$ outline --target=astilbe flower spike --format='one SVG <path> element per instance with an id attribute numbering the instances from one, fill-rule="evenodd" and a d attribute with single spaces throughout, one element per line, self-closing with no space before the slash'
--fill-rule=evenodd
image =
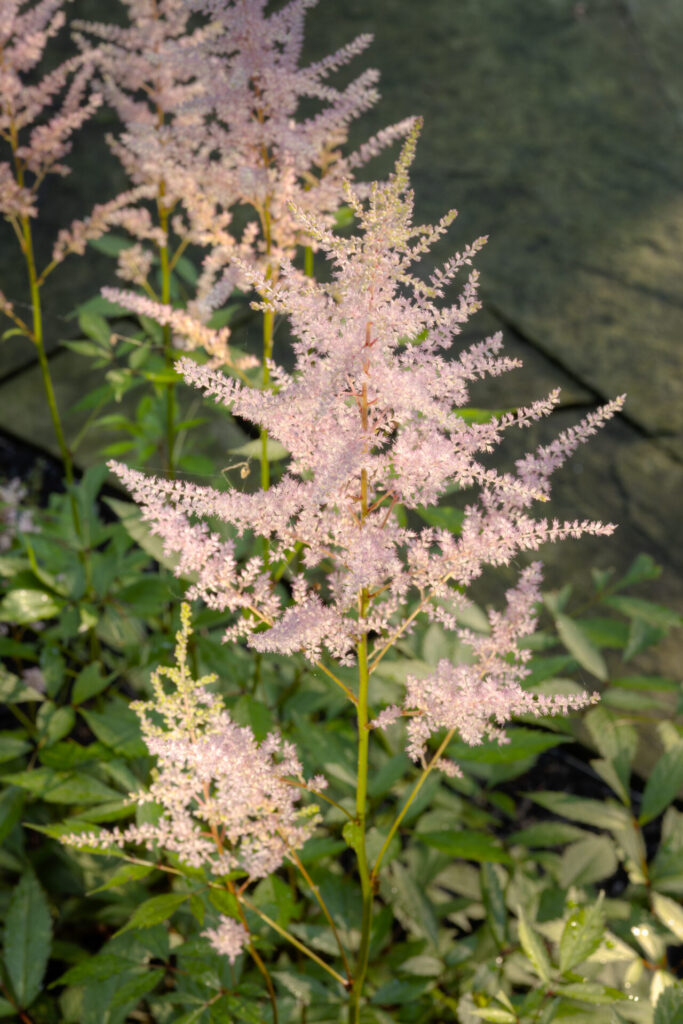
<path id="1" fill-rule="evenodd" d="M 35 83 L 28 80 L 41 60 L 48 41 L 58 33 L 65 21 L 64 0 L 40 0 L 36 3 L 27 3 L 23 0 L 3 0 L 0 22 L 0 135 L 12 148 L 12 163 L 0 161 L 0 212 L 14 224 L 23 217 L 37 217 L 36 194 L 44 178 L 50 173 L 64 175 L 70 171 L 62 161 L 71 148 L 71 137 L 101 104 L 99 94 L 85 95 L 91 73 L 90 61 L 82 58 L 68 60 L 44 75 Z M 60 103 L 56 99 L 63 93 Z"/>
<path id="2" fill-rule="evenodd" d="M 317 0 L 294 0 L 275 12 L 267 13 L 265 0 L 125 0 L 130 22 L 124 27 L 77 21 L 81 46 L 88 53 L 90 35 L 99 40 L 96 55 L 104 97 L 116 110 L 125 130 L 109 143 L 144 200 L 155 192 L 164 234 L 172 228 L 180 238 L 180 252 L 190 241 L 207 249 L 189 312 L 205 327 L 213 312 L 223 304 L 236 284 L 245 283 L 238 264 L 260 267 L 270 279 L 277 278 L 282 258 L 293 258 L 299 244 L 315 244 L 289 209 L 292 200 L 331 224 L 342 199 L 342 182 L 375 154 L 406 133 L 414 119 L 384 129 L 349 156 L 340 154 L 350 123 L 377 100 L 376 71 L 368 70 L 343 89 L 332 87 L 328 78 L 366 48 L 372 37 L 363 34 L 327 58 L 300 68 L 304 14 Z M 118 276 L 150 293 L 147 277 L 152 258 L 143 246 L 150 227 L 126 207 L 124 225 L 138 241 L 119 256 Z M 62 236 L 60 246 L 77 244 L 85 231 L 95 238 L 97 225 L 109 212 L 106 204 L 92 217 Z M 223 328 L 224 340 L 207 348 L 213 364 L 234 367 L 225 341 L 230 330 Z M 140 297 L 131 291 L 111 291 L 112 300 L 137 312 Z M 248 208 L 251 219 L 237 232 L 232 225 L 235 207 Z M 315 116 L 300 118 L 300 102 L 312 99 L 323 107 Z M 184 348 L 195 348 L 206 335 L 198 330 L 187 333 Z M 122 214 L 113 203 L 110 224 L 122 223 Z M 190 31 L 189 19 L 193 15 L 200 23 Z M 169 325 L 170 307 L 163 316 Z"/>
<path id="3" fill-rule="evenodd" d="M 481 238 L 425 281 L 412 268 L 454 218 L 449 213 L 435 226 L 412 226 L 413 197 L 408 180 L 417 131 L 408 140 L 389 182 L 372 185 L 367 202 L 349 185 L 346 198 L 358 218 L 359 234 L 340 239 L 322 221 L 299 209 L 294 213 L 334 265 L 329 285 L 302 281 L 287 264 L 278 283 L 250 271 L 265 308 L 290 315 L 296 361 L 293 373 L 272 365 L 273 391 L 258 394 L 217 372 L 185 359 L 177 365 L 187 380 L 260 427 L 292 454 L 287 472 L 268 492 L 243 493 L 148 477 L 119 463 L 109 464 L 141 504 L 143 517 L 163 540 L 165 551 L 178 553 L 177 575 L 194 577 L 189 593 L 216 609 L 237 614 L 224 639 L 245 638 L 252 649 L 289 654 L 300 650 L 313 662 L 328 654 L 345 664 L 354 664 L 358 642 L 369 638 L 369 672 L 420 614 L 458 632 L 458 613 L 468 602 L 462 591 L 489 565 L 502 565 L 548 541 L 590 534 L 610 534 L 615 527 L 597 522 L 564 522 L 531 516 L 532 505 L 548 498 L 548 477 L 579 444 L 622 406 L 620 397 L 517 464 L 516 473 L 487 469 L 480 456 L 493 450 L 506 430 L 547 416 L 557 402 L 558 393 L 484 424 L 468 423 L 458 410 L 467 403 L 470 383 L 519 365 L 501 354 L 500 334 L 460 352 L 448 353 L 466 320 L 478 309 L 476 271 L 470 272 L 461 294 L 452 304 L 436 304 L 449 280 L 470 262 L 485 240 Z M 409 680 L 404 711 L 411 715 L 409 752 L 419 758 L 429 735 L 441 728 L 456 728 L 468 742 L 479 742 L 514 712 L 534 710 L 544 714 L 582 705 L 589 697 L 535 700 L 521 689 L 525 657 L 517 652 L 517 641 L 531 629 L 540 573 L 535 563 L 507 595 L 507 611 L 492 617 L 489 637 L 464 636 L 474 652 L 471 666 L 440 665 L 429 679 Z M 468 503 L 459 536 L 439 528 L 407 529 L 396 516 L 396 506 L 434 505 L 451 485 L 479 488 L 479 498 Z M 233 541 L 205 521 L 211 518 L 270 539 L 270 566 L 281 564 L 299 544 L 303 563 L 288 599 L 271 581 L 269 569 L 258 556 L 239 566 Z"/>
<path id="4" fill-rule="evenodd" d="M 174 852 L 184 864 L 205 868 L 218 877 L 236 869 L 245 872 L 250 879 L 262 878 L 276 870 L 292 851 L 302 846 L 317 824 L 316 807 L 298 808 L 299 789 L 304 787 L 301 767 L 292 744 L 272 732 L 257 744 L 250 728 L 234 724 L 219 697 L 206 688 L 217 678 L 210 676 L 194 681 L 187 665 L 187 644 L 191 633 L 189 604 L 182 604 L 181 627 L 176 636 L 175 667 L 159 667 L 152 675 L 153 700 L 132 703 L 140 719 L 143 739 L 150 753 L 156 757 L 156 775 L 148 790 L 130 794 L 137 804 L 154 802 L 163 809 L 157 822 L 65 836 L 61 841 L 74 846 L 93 846 L 100 850 L 136 843 L 154 852 Z M 173 684 L 169 693 L 164 686 L 164 678 Z M 315 785 L 319 789 L 325 781 L 316 776 Z M 238 950 L 231 932 L 231 949 Z M 303 785 L 290 785 L 291 778 Z"/>

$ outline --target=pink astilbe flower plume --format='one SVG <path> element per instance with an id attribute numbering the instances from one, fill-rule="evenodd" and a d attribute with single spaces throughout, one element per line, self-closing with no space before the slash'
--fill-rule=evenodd
<path id="1" fill-rule="evenodd" d="M 565 522 L 532 516 L 532 506 L 548 499 L 548 475 L 591 433 L 622 406 L 619 398 L 517 464 L 517 472 L 497 472 L 480 460 L 500 443 L 504 432 L 547 416 L 558 401 L 558 393 L 484 424 L 469 423 L 461 414 L 472 382 L 517 366 L 502 354 L 499 334 L 459 352 L 451 350 L 464 322 L 478 309 L 476 272 L 470 271 L 460 296 L 449 304 L 440 302 L 445 283 L 459 268 L 467 268 L 484 240 L 478 240 L 424 283 L 413 267 L 454 217 L 448 213 L 437 226 L 413 226 L 413 196 L 407 179 L 418 132 L 413 131 L 388 182 L 371 186 L 368 198 L 347 185 L 347 200 L 357 216 L 359 232 L 351 238 L 338 238 L 324 220 L 302 210 L 293 211 L 333 264 L 331 283 L 303 282 L 287 262 L 278 282 L 243 264 L 268 310 L 290 315 L 296 364 L 292 373 L 273 367 L 276 389 L 261 394 L 185 358 L 178 365 L 186 380 L 263 429 L 292 455 L 286 473 L 269 491 L 249 494 L 151 478 L 117 463 L 110 464 L 142 507 L 143 516 L 170 552 L 179 552 L 178 575 L 195 574 L 190 593 L 215 608 L 238 613 L 225 639 L 244 637 L 255 650 L 289 653 L 299 650 L 315 662 L 326 653 L 346 664 L 355 663 L 355 648 L 363 636 L 371 639 L 370 672 L 420 613 L 457 631 L 457 611 L 468 603 L 462 591 L 489 565 L 502 565 L 550 540 L 612 532 L 614 527 L 596 522 Z M 508 596 L 508 612 L 491 618 L 491 637 L 468 639 L 475 652 L 475 668 L 440 666 L 433 680 L 410 682 L 405 710 L 414 712 L 410 751 L 417 756 L 433 730 L 459 722 L 473 741 L 488 734 L 486 721 L 500 722 L 510 713 L 534 704 L 518 687 L 523 671 L 515 642 L 529 630 L 539 573 L 535 565 Z M 271 581 L 270 570 L 258 556 L 239 567 L 232 543 L 205 522 L 211 518 L 270 539 L 270 567 L 288 558 L 298 544 L 303 565 L 290 601 Z M 401 526 L 395 506 L 435 505 L 452 485 L 479 488 L 479 497 L 466 506 L 460 534 L 429 527 L 419 530 Z M 469 699 L 479 703 L 472 721 L 464 709 Z"/>
<path id="2" fill-rule="evenodd" d="M 59 32 L 65 21 L 64 0 L 40 0 L 34 4 L 21 0 L 3 0 L 0 22 L 0 137 L 8 143 L 12 152 L 11 162 L 0 162 L 0 211 L 17 229 L 22 218 L 37 216 L 37 192 L 47 174 L 67 175 L 69 171 L 63 160 L 71 148 L 71 137 L 102 103 L 100 94 L 85 95 L 93 69 L 87 56 L 66 61 L 34 82 L 28 80 L 41 60 L 49 40 Z"/>
<path id="3" fill-rule="evenodd" d="M 250 728 L 234 724 L 219 697 L 206 688 L 216 677 L 210 676 L 194 681 L 187 666 L 187 644 L 191 632 L 189 604 L 181 607 L 181 628 L 176 637 L 176 666 L 157 668 L 152 677 L 154 700 L 132 703 L 140 719 L 143 738 L 150 753 L 156 757 L 156 775 L 148 790 L 130 794 L 135 803 L 155 802 L 163 809 L 156 823 L 64 836 L 62 841 L 73 846 L 94 846 L 101 850 L 133 844 L 143 846 L 153 852 L 165 851 L 176 854 L 184 864 L 205 868 L 218 877 L 238 868 L 255 880 L 274 872 L 293 850 L 301 848 L 317 824 L 317 807 L 298 808 L 299 789 L 306 788 L 294 746 L 273 732 L 257 743 Z M 226 953 L 239 953 L 236 932 L 219 930 Z M 164 686 L 164 678 L 174 686 L 169 693 Z M 316 776 L 317 789 L 325 782 Z"/>
<path id="4" fill-rule="evenodd" d="M 293 258 L 299 244 L 315 244 L 289 208 L 292 200 L 330 224 L 343 199 L 342 182 L 376 153 L 406 133 L 413 119 L 384 130 L 351 155 L 341 155 L 350 122 L 377 101 L 376 72 L 368 69 L 342 90 L 330 85 L 329 77 L 366 48 L 372 37 L 362 35 L 326 59 L 300 68 L 304 15 L 316 0 L 296 0 L 267 15 L 265 0 L 124 0 L 130 16 L 126 27 L 77 22 L 83 52 L 88 52 L 88 35 L 99 40 L 96 56 L 104 97 L 116 109 L 124 129 L 110 144 L 137 188 L 154 187 L 163 232 L 176 231 L 181 249 L 192 241 L 207 252 L 188 312 L 204 326 L 235 286 L 246 281 L 237 263 L 260 267 L 269 279 L 277 278 L 282 259 Z M 139 243 L 119 259 L 118 276 L 151 292 L 147 276 L 152 261 L 142 245 L 145 235 L 132 218 L 126 226 Z M 248 208 L 251 219 L 237 233 L 233 227 L 233 210 L 239 206 Z M 302 100 L 314 99 L 323 108 L 304 120 L 298 115 Z M 209 349 L 213 365 L 231 365 L 227 347 Z M 111 292 L 114 301 L 135 310 L 135 293 Z M 94 230 L 91 218 L 75 231 Z M 190 31 L 189 18 L 200 20 Z M 187 346 L 195 347 L 198 331 Z"/>

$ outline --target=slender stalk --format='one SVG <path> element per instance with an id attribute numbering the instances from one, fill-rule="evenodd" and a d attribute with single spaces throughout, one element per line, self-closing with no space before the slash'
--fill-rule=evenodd
<path id="1" fill-rule="evenodd" d="M 357 829 L 355 845 L 361 888 L 362 907 L 361 936 L 349 1007 L 349 1024 L 360 1024 L 361 999 L 368 966 L 373 904 L 373 888 L 368 864 L 366 840 L 367 788 L 368 775 L 370 731 L 368 725 L 369 670 L 367 633 L 362 628 L 370 603 L 369 590 L 363 587 L 358 597 L 359 626 L 362 632 L 357 646 L 359 689 L 357 705 L 358 751 L 356 797 L 356 820 Z M 364 467 L 361 471 L 360 504 L 360 528 L 368 512 L 368 486 L 367 471 Z M 363 431 L 367 436 L 368 424 L 368 407 L 367 384 L 363 383 L 359 405 Z M 369 344 L 371 325 L 367 324 L 365 344 Z"/>
<path id="2" fill-rule="evenodd" d="M 323 792 L 319 790 L 312 789 L 300 782 L 290 779 L 284 779 L 285 784 L 304 790 L 313 794 L 337 809 L 351 821 L 355 821 L 353 817 L 343 806 L 333 799 L 329 797 Z"/>
<path id="3" fill-rule="evenodd" d="M 269 361 L 272 357 L 274 328 L 274 313 L 267 309 L 263 314 L 263 350 L 262 373 L 262 390 L 267 390 L 270 385 L 270 374 Z M 261 481 L 262 490 L 268 490 L 270 486 L 270 470 L 267 447 L 268 441 L 268 429 L 262 428 L 260 433 L 261 449 L 260 459 Z M 268 201 L 265 202 L 263 217 L 263 227 L 267 254 L 269 256 L 272 244 L 270 214 Z M 268 537 L 263 537 L 264 566 L 267 570 L 269 563 L 269 544 Z M 269 263 L 265 276 L 268 281 L 272 276 L 272 267 Z"/>
<path id="4" fill-rule="evenodd" d="M 368 702 L 369 676 L 367 654 L 367 635 L 363 634 L 358 644 L 359 690 L 357 709 L 358 737 L 358 763 L 356 797 L 356 823 L 358 827 L 356 850 L 361 887 L 362 903 L 361 938 L 357 958 L 349 1009 L 349 1024 L 360 1024 L 360 1001 L 368 965 L 372 914 L 373 893 L 366 848 L 366 819 L 369 742 L 370 732 L 368 728 Z M 363 591 L 360 602 L 361 618 L 367 613 L 367 591 Z"/>
<path id="5" fill-rule="evenodd" d="M 358 705 L 358 699 L 348 687 L 333 673 L 320 661 L 318 661 L 314 664 L 337 684 L 344 692 L 349 699 L 354 705 Z"/>
<path id="6" fill-rule="evenodd" d="M 309 277 L 314 277 L 314 254 L 311 246 L 305 246 L 304 251 L 304 274 Z"/>
<path id="7" fill-rule="evenodd" d="M 161 302 L 165 305 L 170 305 L 171 289 L 171 274 L 168 241 L 169 213 L 164 201 L 165 193 L 165 184 L 161 181 L 159 188 L 157 207 L 160 226 L 164 234 L 164 244 L 159 246 L 159 250 L 161 273 Z M 175 474 L 174 454 L 175 444 L 175 383 L 171 381 L 166 384 L 166 439 L 167 469 L 170 480 L 174 478 Z M 175 356 L 172 345 L 171 329 L 169 325 L 163 325 L 163 337 L 164 357 L 167 371 L 172 372 Z"/>
<path id="8" fill-rule="evenodd" d="M 251 938 L 251 935 L 245 915 L 233 882 L 229 879 L 225 885 L 235 900 L 239 916 L 245 929 L 250 936 L 247 948 L 257 968 L 264 978 L 270 1001 L 273 1015 L 273 1024 L 278 1024 L 278 1020 L 277 999 L 273 983 L 268 970 L 256 949 Z M 215 833 L 218 849 L 222 849 L 222 844 Z M 215 825 L 211 830 L 215 832 Z"/>
<path id="9" fill-rule="evenodd" d="M 28 274 L 33 318 L 33 327 L 31 338 L 36 347 L 44 386 L 55 434 L 64 468 L 66 481 L 71 486 L 74 481 L 73 460 L 66 441 L 56 400 L 44 344 L 41 297 L 37 277 L 30 221 L 28 217 L 22 217 L 21 221 L 23 242 L 22 246 Z"/>
<path id="10" fill-rule="evenodd" d="M 278 1024 L 277 998 L 271 977 L 262 959 L 256 950 L 252 942 L 249 942 L 247 948 L 257 968 L 263 976 L 268 992 L 272 1010 L 273 1020 L 273 1024 Z"/>
<path id="11" fill-rule="evenodd" d="M 410 807 L 418 795 L 422 787 L 455 733 L 455 729 L 448 732 L 434 755 L 419 777 L 408 799 L 395 819 L 379 852 L 371 873 L 371 879 L 373 883 L 377 877 L 380 865 L 394 836 Z"/>
<path id="12" fill-rule="evenodd" d="M 242 895 L 240 898 L 241 903 L 249 909 L 256 913 L 260 918 L 302 953 L 315 962 L 336 980 L 346 988 L 348 983 L 345 978 L 332 968 L 314 952 L 305 945 Z"/>
<path id="13" fill-rule="evenodd" d="M 319 888 L 312 879 L 294 849 L 290 849 L 289 854 L 310 887 L 331 929 L 336 940 L 348 979 L 351 981 L 352 975 L 350 967 L 345 950 L 338 932 L 333 920 L 320 892 Z"/>

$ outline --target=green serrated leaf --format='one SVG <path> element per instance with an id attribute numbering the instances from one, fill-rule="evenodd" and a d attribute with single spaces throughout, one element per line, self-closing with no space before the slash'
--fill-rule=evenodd
<path id="1" fill-rule="evenodd" d="M 47 701 L 42 704 L 35 721 L 38 727 L 38 738 L 41 746 L 49 747 L 66 737 L 71 731 L 75 723 L 75 713 L 73 708 L 69 706 L 58 707 L 51 701 Z"/>
<path id="2" fill-rule="evenodd" d="M 512 859 L 495 839 L 479 832 L 463 830 L 457 831 L 429 832 L 419 832 L 416 837 L 422 842 L 451 856 L 479 862 L 493 862 L 507 864 L 512 864 Z"/>
<path id="3" fill-rule="evenodd" d="M 550 980 L 552 969 L 550 959 L 540 936 L 532 927 L 521 906 L 518 907 L 518 926 L 520 943 L 524 952 L 542 981 L 546 982 Z"/>
<path id="4" fill-rule="evenodd" d="M 20 756 L 27 751 L 31 749 L 31 743 L 25 739 L 23 735 L 15 735 L 9 732 L 4 732 L 0 734 L 0 763 L 11 761 Z"/>
<path id="5" fill-rule="evenodd" d="M 680 942 L 683 942 L 683 908 L 680 903 L 668 897 L 653 891 L 651 898 L 652 909 L 654 913 L 665 926 L 677 937 Z"/>
<path id="6" fill-rule="evenodd" d="M 603 940 L 605 928 L 605 917 L 602 907 L 603 894 L 601 893 L 596 903 L 579 909 L 572 912 L 566 922 L 560 941 L 560 958 L 559 962 L 560 970 L 564 973 L 572 969 L 592 955 L 599 947 Z"/>
<path id="7" fill-rule="evenodd" d="M 526 793 L 531 800 L 550 811 L 566 818 L 600 828 L 622 828 L 630 823 L 630 816 L 627 810 L 612 802 L 603 802 L 560 792 L 548 791 Z"/>
<path id="8" fill-rule="evenodd" d="M 638 598 L 623 596 L 619 595 L 606 598 L 604 603 L 630 618 L 637 618 L 652 626 L 667 629 L 679 627 L 683 624 L 683 618 L 674 610 L 653 602 Z"/>
<path id="9" fill-rule="evenodd" d="M 608 1005 L 621 1000 L 625 1000 L 629 997 L 620 991 L 598 983 L 588 982 L 577 982 L 559 986 L 557 991 L 565 997 L 598 1005 Z"/>
<path id="10" fill-rule="evenodd" d="M 400 921 L 411 933 L 426 937 L 436 950 L 438 943 L 438 931 L 435 913 L 431 903 L 403 865 L 397 861 L 393 861 L 385 874 L 382 885 L 382 893 L 387 903 L 392 906 L 396 915 Z"/>
<path id="11" fill-rule="evenodd" d="M 560 612 L 555 615 L 555 624 L 560 638 L 569 652 L 578 661 L 581 666 L 601 680 L 606 681 L 608 677 L 608 670 L 604 659 L 599 650 L 595 647 L 582 628 L 570 617 Z"/>
<path id="12" fill-rule="evenodd" d="M 49 957 L 52 937 L 52 925 L 47 900 L 33 872 L 29 870 L 23 874 L 11 897 L 5 921 L 5 937 L 4 962 L 20 1007 L 27 1008 L 39 993 Z"/>
<path id="13" fill-rule="evenodd" d="M 567 888 L 571 885 L 587 885 L 611 876 L 618 869 L 618 861 L 614 839 L 608 835 L 592 835 L 564 849 L 561 860 L 559 881 L 562 887 Z"/>
<path id="14" fill-rule="evenodd" d="M 48 767 L 43 767 L 3 776 L 2 781 L 20 787 L 50 803 L 80 804 L 95 803 L 121 798 L 121 794 L 85 771 L 61 772 Z"/>
<path id="15" fill-rule="evenodd" d="M 9 786 L 0 793 L 0 843 L 2 843 L 12 830 L 19 820 L 21 815 L 24 804 L 24 793 L 20 788 Z"/>
<path id="16" fill-rule="evenodd" d="M 138 881 L 146 877 L 155 869 L 154 865 L 126 864 L 116 870 L 114 874 L 105 883 L 90 891 L 89 895 L 110 889 L 119 887 L 133 881 Z"/>
<path id="17" fill-rule="evenodd" d="M 99 662 L 92 662 L 83 669 L 78 675 L 73 686 L 72 697 L 72 704 L 79 705 L 101 692 L 106 687 L 114 675 L 102 676 Z"/>
<path id="18" fill-rule="evenodd" d="M 575 826 L 562 822 L 543 822 L 532 825 L 525 829 L 514 832 L 508 838 L 509 843 L 519 843 L 530 849 L 539 848 L 546 848 L 563 845 L 586 837 L 589 833 Z"/>
<path id="19" fill-rule="evenodd" d="M 80 713 L 98 740 L 118 754 L 128 757 L 137 757 L 145 754 L 147 749 L 141 737 L 139 718 L 121 699 L 111 699 L 107 704 L 104 711 L 91 711 L 80 708 Z"/>
<path id="20" fill-rule="evenodd" d="M 683 986 L 676 984 L 668 987 L 664 989 L 656 1003 L 654 1015 L 654 1024 L 683 1024 Z"/>
<path id="21" fill-rule="evenodd" d="M 147 968 L 144 973 L 140 973 L 129 979 L 119 986 L 115 995 L 110 1004 L 112 1011 L 131 1002 L 136 1003 L 154 989 L 164 977 L 164 970 L 157 968 Z"/>
<path id="22" fill-rule="evenodd" d="M 514 1013 L 500 1008 L 492 1007 L 471 1009 L 471 1013 L 477 1017 L 491 1024 L 515 1024 L 519 1019 Z"/>
<path id="23" fill-rule="evenodd" d="M 507 940 L 507 911 L 504 894 L 496 868 L 490 863 L 483 863 L 480 872 L 480 879 L 482 895 L 487 922 L 496 943 L 501 948 Z"/>
<path id="24" fill-rule="evenodd" d="M 0 603 L 0 621 L 11 622 L 21 625 L 29 625 L 42 620 L 55 617 L 64 605 L 63 601 L 43 590 L 26 588 L 19 588 L 8 592 Z"/>
<path id="25" fill-rule="evenodd" d="M 659 578 L 662 571 L 661 566 L 657 564 L 651 556 L 642 552 L 634 560 L 624 576 L 620 578 L 615 589 L 620 589 L 650 580 Z"/>
<path id="26" fill-rule="evenodd" d="M 250 694 L 243 694 L 231 708 L 230 713 L 231 718 L 236 724 L 250 727 L 257 741 L 261 742 L 273 728 L 275 723 L 270 709 L 261 701 L 257 700 Z"/>
<path id="27" fill-rule="evenodd" d="M 106 952 L 101 952 L 87 958 L 65 972 L 53 985 L 80 985 L 97 981 L 101 982 L 129 971 L 135 964 L 129 959 L 117 954 Z"/>
<path id="28" fill-rule="evenodd" d="M 152 897 L 141 904 L 137 907 L 128 923 L 115 934 L 122 934 L 129 930 L 137 928 L 147 928 L 165 921 L 185 902 L 190 898 L 190 893 L 171 893 Z"/>
<path id="29" fill-rule="evenodd" d="M 142 522 L 139 508 L 135 504 L 111 498 L 105 496 L 103 500 L 119 518 L 124 528 L 129 535 L 141 548 L 161 565 L 172 570 L 176 567 L 178 560 L 177 556 L 168 556 L 164 554 L 163 543 L 159 537 L 152 535 L 151 531 L 147 524 Z"/>
<path id="30" fill-rule="evenodd" d="M 35 687 L 24 685 L 18 677 L 6 671 L 0 663 L 0 702 L 7 704 L 12 703 L 42 702 L 45 698 L 45 694 L 36 689 Z"/>
<path id="31" fill-rule="evenodd" d="M 643 793 L 639 823 L 644 824 L 658 816 L 677 796 L 683 784 L 683 742 L 679 742 L 666 751 L 655 764 L 648 779 Z"/>
<path id="32" fill-rule="evenodd" d="M 538 728 L 512 727 L 506 731 L 508 742 L 501 744 L 495 741 L 486 741 L 476 746 L 471 746 L 460 741 L 452 742 L 448 747 L 448 755 L 458 763 L 462 761 L 497 765 L 514 763 L 539 754 L 561 744 L 574 742 L 573 737 L 559 733 L 547 732 Z"/>

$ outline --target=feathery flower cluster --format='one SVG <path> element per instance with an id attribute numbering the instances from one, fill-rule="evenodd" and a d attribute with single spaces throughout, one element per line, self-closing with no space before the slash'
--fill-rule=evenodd
<path id="1" fill-rule="evenodd" d="M 339 238 L 320 220 L 299 209 L 295 214 L 335 267 L 331 284 L 303 283 L 288 263 L 279 282 L 244 267 L 263 299 L 262 308 L 290 314 L 297 365 L 292 374 L 272 365 L 273 390 L 260 394 L 186 358 L 177 365 L 187 380 L 260 427 L 289 451 L 292 460 L 280 481 L 268 491 L 249 494 L 151 478 L 120 464 L 110 464 L 142 507 L 142 513 L 169 552 L 179 552 L 178 575 L 195 577 L 189 593 L 215 608 L 239 613 L 225 639 L 244 637 L 255 650 L 288 653 L 301 650 L 314 662 L 326 652 L 346 665 L 355 663 L 355 647 L 363 636 L 371 638 L 370 670 L 398 637 L 409 630 L 418 612 L 457 630 L 457 610 L 468 603 L 462 592 L 489 565 L 501 565 L 549 540 L 612 532 L 614 526 L 533 518 L 529 510 L 537 500 L 547 501 L 549 476 L 583 440 L 622 406 L 619 398 L 517 464 L 516 474 L 487 469 L 479 455 L 493 450 L 507 428 L 526 425 L 550 413 L 558 394 L 484 424 L 468 423 L 458 410 L 467 403 L 470 382 L 511 369 L 516 363 L 500 355 L 501 339 L 497 334 L 449 358 L 448 349 L 477 305 L 477 272 L 471 271 L 459 298 L 451 305 L 436 305 L 446 285 L 462 266 L 468 266 L 482 239 L 423 282 L 411 269 L 455 216 L 450 213 L 435 226 L 414 227 L 408 173 L 418 132 L 409 137 L 390 181 L 373 185 L 367 202 L 349 185 L 346 195 L 361 228 L 352 238 Z M 442 665 L 433 680 L 410 681 L 406 707 L 416 714 L 410 752 L 420 755 L 427 735 L 451 721 L 475 741 L 486 733 L 485 720 L 501 721 L 510 713 L 533 702 L 519 695 L 523 666 L 509 667 L 506 660 L 529 627 L 538 571 L 534 567 L 508 595 L 508 611 L 493 620 L 489 639 L 470 638 L 477 664 L 471 671 Z M 206 524 L 210 517 L 269 538 L 272 566 L 301 545 L 303 568 L 289 603 L 271 581 L 269 567 L 258 556 L 238 567 L 232 542 Z M 467 506 L 459 536 L 439 528 L 409 529 L 401 525 L 394 508 L 435 504 L 453 483 L 463 488 L 479 485 L 479 499 Z M 469 719 L 463 707 L 464 694 L 477 694 L 478 713 Z M 544 702 L 544 713 L 561 703 Z"/>
<path id="2" fill-rule="evenodd" d="M 354 170 L 409 129 L 412 118 L 379 133 L 354 153 L 343 158 L 339 148 L 346 140 L 350 122 L 377 101 L 376 72 L 369 69 L 343 89 L 333 88 L 328 77 L 366 48 L 372 37 L 361 36 L 329 57 L 300 69 L 304 14 L 317 0 L 293 0 L 277 11 L 266 14 L 266 0 L 126 0 L 131 24 L 125 27 L 79 22 L 79 27 L 100 41 L 96 55 L 104 96 L 115 108 L 126 130 L 110 143 L 133 183 L 142 188 L 153 184 L 165 218 L 174 212 L 171 224 L 184 245 L 191 241 L 208 249 L 190 312 L 204 324 L 241 278 L 235 260 L 260 267 L 271 280 L 277 277 L 282 258 L 292 259 L 299 244 L 315 244 L 289 210 L 292 201 L 331 224 L 342 199 L 342 183 Z M 120 262 L 119 276 L 138 285 L 145 281 L 146 264 L 138 249 Z M 256 217 L 236 234 L 232 224 L 234 207 L 247 206 Z M 313 100 L 323 108 L 308 118 L 297 117 L 302 100 Z M 190 32 L 188 20 L 193 14 L 201 24 Z M 122 293 L 117 300 L 127 305 L 132 293 Z M 142 241 L 132 222 L 127 228 Z M 81 47 L 87 52 L 87 41 L 81 36 Z"/>
<path id="3" fill-rule="evenodd" d="M 258 745 L 250 729 L 233 724 L 220 699 L 206 688 L 216 676 L 193 680 L 187 664 L 187 644 L 191 632 L 189 604 L 181 608 L 182 629 L 176 634 L 176 667 L 160 667 L 152 676 L 154 700 L 132 704 L 140 719 L 143 737 L 150 753 L 156 757 L 156 776 L 148 790 L 130 795 L 137 804 L 156 802 L 163 810 L 155 824 L 130 825 L 127 829 L 74 834 L 62 839 L 72 846 L 95 846 L 101 850 L 135 843 L 155 852 L 163 850 L 177 854 L 182 862 L 195 867 L 203 866 L 218 876 L 239 868 L 252 879 L 264 877 L 278 868 L 292 850 L 301 848 L 317 824 L 316 808 L 298 808 L 297 801 L 303 784 L 302 769 L 293 746 L 272 732 Z M 175 686 L 169 694 L 163 686 L 164 677 Z M 316 776 L 315 782 L 318 789 L 322 780 Z"/>
<path id="4" fill-rule="evenodd" d="M 71 149 L 71 137 L 102 103 L 99 94 L 85 95 L 92 69 L 86 57 L 67 60 L 34 83 L 26 81 L 39 63 L 49 39 L 55 36 L 65 23 L 64 0 L 41 0 L 33 4 L 20 0 L 3 0 L 0 33 L 0 135 L 12 148 L 12 163 L 0 161 L 0 211 L 11 223 L 37 215 L 36 194 L 44 178 L 50 173 L 64 175 L 69 171 L 62 161 Z M 58 105 L 57 97 L 66 90 Z"/>
<path id="5" fill-rule="evenodd" d="M 385 728 L 402 715 L 409 715 L 407 727 L 409 757 L 424 764 L 427 740 L 441 729 L 456 730 L 463 743 L 476 747 L 486 739 L 494 739 L 503 745 L 507 740 L 503 726 L 513 715 L 532 714 L 537 716 L 564 713 L 578 709 L 600 698 L 596 692 L 588 698 L 587 694 L 544 696 L 524 690 L 521 684 L 528 672 L 525 666 L 531 652 L 517 645 L 519 638 L 534 632 L 537 622 L 533 606 L 540 600 L 541 562 L 535 562 L 522 572 L 518 584 L 506 593 L 507 606 L 504 613 L 489 610 L 490 633 L 483 635 L 458 627 L 456 633 L 471 649 L 471 662 L 454 664 L 442 658 L 434 672 L 425 677 L 407 676 L 403 708 L 389 706 L 382 711 L 371 726 Z"/>
<path id="6" fill-rule="evenodd" d="M 220 915 L 219 926 L 214 929 L 208 929 L 201 933 L 203 937 L 208 938 L 211 945 L 218 954 L 227 956 L 232 966 L 250 938 L 243 924 L 234 919 Z"/>

